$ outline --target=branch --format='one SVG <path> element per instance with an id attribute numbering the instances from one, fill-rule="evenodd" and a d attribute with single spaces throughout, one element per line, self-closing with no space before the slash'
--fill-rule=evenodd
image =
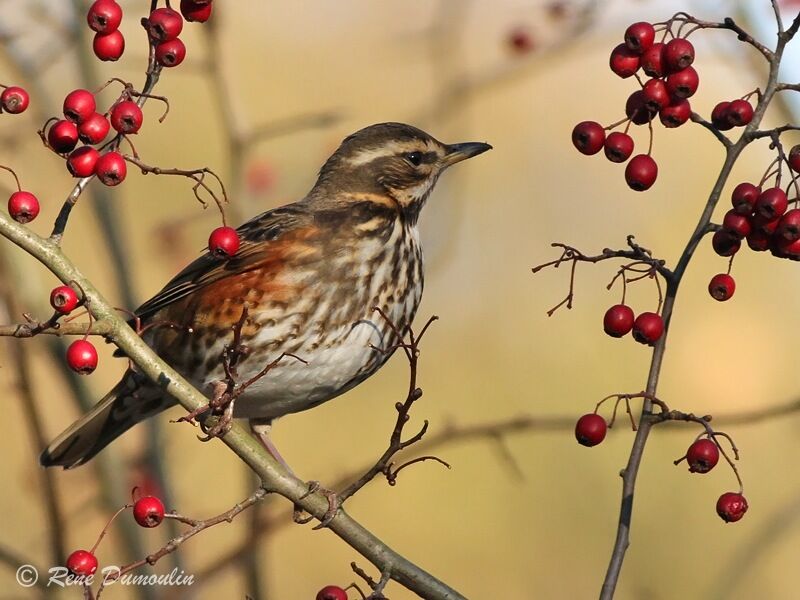
<path id="1" fill-rule="evenodd" d="M 690 117 L 692 121 L 701 125 L 709 131 L 728 149 L 732 144 L 732 141 L 710 122 L 706 120 L 701 116 L 693 111 Z"/>

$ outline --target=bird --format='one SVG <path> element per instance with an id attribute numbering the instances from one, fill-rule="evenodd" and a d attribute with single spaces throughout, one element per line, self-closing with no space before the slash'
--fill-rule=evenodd
<path id="1" fill-rule="evenodd" d="M 441 174 L 452 165 L 493 148 L 484 142 L 446 144 L 412 125 L 390 122 L 370 125 L 346 137 L 321 168 L 312 190 L 299 201 L 268 210 L 238 227 L 239 251 L 227 258 L 207 252 L 192 262 L 134 312 L 144 342 L 204 394 L 211 396 L 215 385 L 226 378 L 223 355 L 230 348 L 232 333 L 237 327 L 245 353 L 237 358 L 236 372 L 241 382 L 256 378 L 236 399 L 231 417 L 248 419 L 253 431 L 276 458 L 284 462 L 268 437 L 274 419 L 315 407 L 350 390 L 375 373 L 390 358 L 398 333 L 411 326 L 423 293 L 423 258 L 418 227 L 420 213 Z M 73 468 L 85 463 L 135 424 L 176 404 L 175 400 L 131 365 L 114 388 L 88 412 L 55 438 L 40 456 L 40 465 Z M 256 377 L 274 359 L 290 355 L 298 360 L 280 360 L 264 377 Z"/>

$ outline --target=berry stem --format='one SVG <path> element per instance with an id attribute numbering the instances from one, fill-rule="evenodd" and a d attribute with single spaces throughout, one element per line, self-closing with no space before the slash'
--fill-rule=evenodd
<path id="1" fill-rule="evenodd" d="M 123 512 L 133 506 L 132 504 L 125 504 L 115 512 L 112 516 L 108 521 L 101 531 L 94 545 L 90 548 L 90 553 L 94 554 L 97 548 L 102 540 L 105 536 L 109 528 L 116 518 Z"/>
<path id="2" fill-rule="evenodd" d="M 21 185 L 18 177 L 14 170 L 9 167 L 2 165 L 0 165 L 0 169 L 2 169 L 7 171 L 11 173 L 15 180 L 17 187 L 17 191 L 22 191 Z"/>

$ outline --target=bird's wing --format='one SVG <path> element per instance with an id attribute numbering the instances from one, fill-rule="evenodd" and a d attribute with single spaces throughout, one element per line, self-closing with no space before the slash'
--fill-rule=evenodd
<path id="1" fill-rule="evenodd" d="M 245 223 L 237 229 L 240 237 L 240 248 L 233 258 L 224 260 L 207 252 L 191 263 L 177 275 L 158 293 L 139 307 L 135 312 L 136 317 L 145 320 L 169 305 L 185 297 L 194 291 L 232 275 L 240 274 L 256 267 L 266 259 L 288 232 L 297 232 L 312 224 L 312 218 L 308 209 L 300 202 L 268 211 Z"/>

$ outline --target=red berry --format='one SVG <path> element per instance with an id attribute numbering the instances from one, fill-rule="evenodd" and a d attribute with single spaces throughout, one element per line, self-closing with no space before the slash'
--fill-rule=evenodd
<path id="1" fill-rule="evenodd" d="M 74 149 L 78 141 L 78 128 L 73 122 L 66 120 L 59 120 L 50 127 L 47 133 L 47 138 L 49 146 L 55 151 L 62 154 L 70 152 Z"/>
<path id="2" fill-rule="evenodd" d="M 574 146 L 582 153 L 586 155 L 593 155 L 600 151 L 603 147 L 605 140 L 605 131 L 599 123 L 592 121 L 585 121 L 576 125 L 572 132 L 572 141 Z"/>
<path id="3" fill-rule="evenodd" d="M 214 229 L 209 237 L 208 246 L 211 253 L 221 258 L 228 258 L 234 256 L 239 248 L 240 242 L 238 234 L 234 228 L 224 226 Z"/>
<path id="4" fill-rule="evenodd" d="M 595 446 L 601 443 L 605 438 L 607 431 L 607 424 L 603 418 L 595 413 L 589 413 L 580 417 L 577 422 L 575 428 L 575 436 L 580 445 L 590 447 Z"/>
<path id="5" fill-rule="evenodd" d="M 796 172 L 800 173 L 800 144 L 799 144 L 792 147 L 788 155 L 788 162 L 791 169 Z"/>
<path id="6" fill-rule="evenodd" d="M 94 38 L 93 43 L 93 50 L 97 58 L 103 61 L 116 61 L 121 57 L 125 49 L 125 40 L 123 34 L 118 30 L 107 33 L 97 33 Z"/>
<path id="7" fill-rule="evenodd" d="M 707 438 L 701 438 L 692 443 L 686 454 L 686 458 L 689 465 L 689 471 L 695 473 L 707 473 L 718 463 L 719 457 L 719 450 L 715 442 Z"/>
<path id="8" fill-rule="evenodd" d="M 655 115 L 657 111 L 651 110 L 647 105 L 642 90 L 637 90 L 630 95 L 627 100 L 625 109 L 627 117 L 636 125 L 642 125 L 648 123 Z"/>
<path id="9" fill-rule="evenodd" d="M 738 237 L 724 230 L 720 230 L 715 232 L 712 238 L 712 246 L 714 250 L 718 255 L 726 257 L 734 255 L 740 249 L 741 243 Z"/>
<path id="10" fill-rule="evenodd" d="M 732 209 L 725 214 L 722 225 L 723 229 L 740 238 L 746 237 L 751 231 L 752 227 L 749 218 L 736 212 Z"/>
<path id="11" fill-rule="evenodd" d="M 50 299 L 50 303 L 54 310 L 63 315 L 69 314 L 70 312 L 76 308 L 79 303 L 79 299 L 75 291 L 72 287 L 65 285 L 54 288 L 51 292 Z"/>
<path id="12" fill-rule="evenodd" d="M 127 167 L 126 162 L 120 153 L 114 151 L 110 151 L 100 156 L 96 162 L 94 171 L 100 181 L 107 186 L 115 186 L 121 183 L 125 179 L 127 172 Z"/>
<path id="13" fill-rule="evenodd" d="M 724 101 L 717 104 L 712 111 L 711 116 L 711 123 L 720 131 L 725 131 L 732 128 L 733 124 L 728 117 L 728 113 L 731 103 L 727 101 Z"/>
<path id="14" fill-rule="evenodd" d="M 66 562 L 67 569 L 75 576 L 88 576 L 94 574 L 98 566 L 98 561 L 92 552 L 84 550 L 77 550 L 70 554 Z"/>
<path id="15" fill-rule="evenodd" d="M 744 182 L 737 185 L 733 190 L 731 199 L 734 211 L 739 214 L 748 216 L 752 214 L 757 200 L 761 193 L 761 189 L 750 183 Z"/>
<path id="16" fill-rule="evenodd" d="M 66 97 L 63 104 L 63 113 L 66 118 L 74 123 L 80 124 L 96 112 L 96 102 L 92 93 L 84 89 L 76 89 L 69 93 Z"/>
<path id="17" fill-rule="evenodd" d="M 746 238 L 748 246 L 755 251 L 765 251 L 769 249 L 771 240 L 771 236 L 759 229 L 754 229 Z"/>
<path id="18" fill-rule="evenodd" d="M 636 191 L 645 191 L 649 189 L 657 179 L 658 169 L 656 162 L 648 155 L 640 154 L 633 157 L 626 166 L 625 173 L 625 178 L 627 183 L 630 188 Z"/>
<path id="19" fill-rule="evenodd" d="M 708 290 L 713 299 L 721 302 L 731 298 L 735 291 L 735 280 L 728 274 L 718 274 L 713 277 L 709 283 Z"/>
<path id="20" fill-rule="evenodd" d="M 622 304 L 611 306 L 606 312 L 603 321 L 603 325 L 605 333 L 612 337 L 619 338 L 624 336 L 631 331 L 634 323 L 634 314 L 632 310 L 629 306 Z"/>
<path id="21" fill-rule="evenodd" d="M 775 233 L 780 222 L 781 217 L 777 217 L 773 219 L 766 218 L 759 214 L 755 214 L 751 220 L 751 224 L 754 229 L 771 236 Z"/>
<path id="22" fill-rule="evenodd" d="M 28 92 L 20 86 L 9 86 L 4 89 L 0 96 L 0 105 L 2 109 L 11 114 L 18 114 L 24 112 L 29 105 L 30 99 Z"/>
<path id="23" fill-rule="evenodd" d="M 135 502 L 133 508 L 133 514 L 134 518 L 139 525 L 146 528 L 152 528 L 157 526 L 163 521 L 165 512 L 163 503 L 160 499 L 154 496 L 144 496 Z"/>
<path id="24" fill-rule="evenodd" d="M 696 92 L 699 85 L 699 77 L 696 71 L 693 67 L 687 67 L 679 71 L 673 73 L 668 76 L 666 82 L 666 87 L 670 94 L 678 98 L 689 98 Z"/>
<path id="25" fill-rule="evenodd" d="M 176 38 L 156 45 L 155 53 L 156 59 L 158 63 L 165 67 L 175 67 L 182 63 L 186 54 L 186 47 L 180 39 Z"/>
<path id="26" fill-rule="evenodd" d="M 98 151 L 94 148 L 90 146 L 83 146 L 74 150 L 69 156 L 67 160 L 67 168 L 74 177 L 88 177 L 94 174 L 96 164 L 100 156 Z"/>
<path id="27" fill-rule="evenodd" d="M 754 112 L 752 105 L 747 101 L 742 99 L 738 99 L 731 102 L 727 110 L 727 119 L 734 127 L 745 126 L 751 122 Z"/>
<path id="28" fill-rule="evenodd" d="M 653 112 L 658 112 L 664 107 L 670 105 L 670 94 L 664 81 L 660 79 L 653 78 L 647 81 L 642 89 L 642 97 L 647 107 Z"/>
<path id="29" fill-rule="evenodd" d="M 210 18 L 212 10 L 212 2 L 201 3 L 190 0 L 181 0 L 180 5 L 180 11 L 186 21 L 193 22 L 205 22 Z"/>
<path id="30" fill-rule="evenodd" d="M 321 589 L 316 595 L 315 600 L 347 600 L 347 593 L 343 588 L 333 585 L 329 585 Z"/>
<path id="31" fill-rule="evenodd" d="M 98 362 L 98 357 L 96 349 L 91 343 L 86 340 L 77 340 L 70 345 L 67 350 L 66 357 L 68 365 L 72 370 L 80 374 L 85 375 L 91 374 L 97 366 Z"/>
<path id="32" fill-rule="evenodd" d="M 40 211 L 40 206 L 37 198 L 32 193 L 25 191 L 18 191 L 11 194 L 8 201 L 8 211 L 11 217 L 16 221 L 23 224 L 27 223 L 36 218 Z"/>
<path id="33" fill-rule="evenodd" d="M 624 39 L 627 47 L 638 54 L 641 54 L 652 46 L 655 38 L 655 29 L 650 23 L 644 22 L 638 22 L 629 26 L 625 32 Z"/>
<path id="34" fill-rule="evenodd" d="M 653 77 L 662 77 L 666 74 L 664 60 L 664 51 L 665 45 L 660 42 L 656 42 L 642 54 L 640 61 L 641 67 L 646 75 Z"/>
<path id="35" fill-rule="evenodd" d="M 664 60 L 667 67 L 671 72 L 679 71 L 688 67 L 693 63 L 695 56 L 694 46 L 688 40 L 681 38 L 675 38 L 666 44 L 664 51 Z"/>
<path id="36" fill-rule="evenodd" d="M 781 236 L 772 236 L 770 249 L 777 256 L 784 258 L 800 259 L 800 239 L 793 240 L 789 240 Z"/>
<path id="37" fill-rule="evenodd" d="M 508 45 L 513 51 L 519 54 L 525 54 L 533 50 L 535 46 L 533 39 L 529 31 L 525 28 L 517 27 L 510 32 L 508 36 Z M 181 8 L 181 12 L 185 15 L 182 1 Z M 210 4 L 206 7 L 210 13 L 211 4 Z M 190 20 L 188 16 L 186 20 Z"/>
<path id="38" fill-rule="evenodd" d="M 797 240 L 800 236 L 800 209 L 796 208 L 786 212 L 781 218 L 776 229 L 777 234 L 781 236 L 785 239 L 791 241 Z"/>
<path id="39" fill-rule="evenodd" d="M 632 332 L 634 339 L 638 342 L 643 344 L 652 345 L 660 339 L 663 334 L 664 328 L 664 324 L 660 315 L 650 312 L 643 312 L 635 319 Z"/>
<path id="40" fill-rule="evenodd" d="M 640 64 L 640 57 L 623 43 L 614 48 L 610 56 L 609 63 L 610 69 L 621 78 L 627 78 L 633 76 L 639 68 Z"/>
<path id="41" fill-rule="evenodd" d="M 170 8 L 158 8 L 152 12 L 147 20 L 147 28 L 149 36 L 156 42 L 164 42 L 176 39 L 182 30 L 183 24 L 183 20 L 180 14 L 176 11 Z"/>
<path id="42" fill-rule="evenodd" d="M 662 108 L 659 113 L 660 120 L 665 127 L 670 128 L 677 127 L 687 122 L 691 117 L 692 110 L 689 101 L 685 99 L 679 99 L 673 98 L 668 106 Z"/>
<path id="43" fill-rule="evenodd" d="M 739 521 L 745 514 L 749 507 L 746 499 L 742 494 L 733 492 L 727 492 L 720 496 L 716 504 L 717 513 L 726 523 Z"/>
<path id="44" fill-rule="evenodd" d="M 79 137 L 84 143 L 91 144 L 98 144 L 104 140 L 110 129 L 110 125 L 108 119 L 103 115 L 99 113 L 93 113 L 82 122 L 78 129 Z"/>
<path id="45" fill-rule="evenodd" d="M 115 0 L 96 0 L 89 9 L 87 15 L 87 23 L 92 30 L 99 33 L 109 33 L 115 31 L 119 28 L 123 15 L 122 10 Z"/>
<path id="46" fill-rule="evenodd" d="M 143 114 L 141 109 L 136 102 L 129 100 L 125 100 L 115 105 L 111 110 L 110 118 L 111 124 L 118 133 L 129 134 L 134 134 L 138 132 L 143 122 Z"/>
<path id="47" fill-rule="evenodd" d="M 785 192 L 780 187 L 773 187 L 763 191 L 759 196 L 755 204 L 755 213 L 764 219 L 770 221 L 779 217 L 785 213 L 788 206 L 788 199 Z"/>
<path id="48" fill-rule="evenodd" d="M 604 152 L 607 158 L 611 161 L 617 163 L 625 162 L 630 156 L 634 149 L 634 140 L 627 134 L 619 132 L 612 132 L 607 137 L 604 144 Z"/>

